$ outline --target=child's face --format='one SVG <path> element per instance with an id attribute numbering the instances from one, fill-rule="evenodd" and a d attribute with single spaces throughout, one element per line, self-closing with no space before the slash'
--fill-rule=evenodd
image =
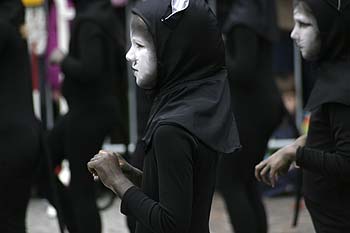
<path id="1" fill-rule="evenodd" d="M 293 30 L 291 34 L 291 38 L 293 39 L 300 50 L 302 55 L 304 59 L 309 60 L 316 60 L 320 52 L 321 43 L 319 30 L 318 27 L 317 22 L 314 16 L 308 12 L 305 8 L 305 2 L 299 2 L 299 4 L 295 7 L 294 12 L 294 18 L 295 24 Z"/>
<path id="2" fill-rule="evenodd" d="M 146 25 L 139 16 L 132 15 L 131 22 L 131 33 L 130 31 L 131 46 L 129 50 L 126 55 L 126 59 L 131 63 L 132 68 L 138 86 L 144 89 L 151 89 L 155 87 L 157 80 L 157 60 L 155 47 L 151 36 L 147 29 Z"/>

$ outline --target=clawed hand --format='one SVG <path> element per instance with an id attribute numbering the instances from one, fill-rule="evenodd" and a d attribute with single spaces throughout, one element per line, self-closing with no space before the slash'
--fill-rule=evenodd
<path id="1" fill-rule="evenodd" d="M 283 148 L 282 148 L 272 155 L 267 159 L 259 163 L 255 168 L 255 175 L 257 179 L 258 180 L 265 183 L 274 187 L 277 181 L 279 176 L 282 175 L 286 174 L 289 170 L 291 166 L 291 165 L 295 160 L 295 155 L 296 151 L 293 146 L 287 146 Z"/>

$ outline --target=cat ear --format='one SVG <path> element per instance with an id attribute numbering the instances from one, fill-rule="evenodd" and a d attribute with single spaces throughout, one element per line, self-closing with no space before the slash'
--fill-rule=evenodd
<path id="1" fill-rule="evenodd" d="M 183 11 L 187 9 L 189 5 L 189 0 L 171 0 L 171 7 L 172 9 L 171 14 L 164 18 L 163 20 L 167 20 L 176 14 Z"/>

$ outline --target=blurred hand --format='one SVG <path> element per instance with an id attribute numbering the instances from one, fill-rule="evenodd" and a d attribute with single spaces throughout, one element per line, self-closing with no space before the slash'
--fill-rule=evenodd
<path id="1" fill-rule="evenodd" d="M 63 60 L 65 56 L 65 55 L 61 50 L 57 49 L 56 49 L 50 54 L 49 59 L 50 64 L 56 65 L 60 65 Z"/>
<path id="2" fill-rule="evenodd" d="M 53 90 L 52 93 L 52 97 L 55 102 L 59 102 L 60 99 L 62 95 L 61 94 L 60 90 Z"/>

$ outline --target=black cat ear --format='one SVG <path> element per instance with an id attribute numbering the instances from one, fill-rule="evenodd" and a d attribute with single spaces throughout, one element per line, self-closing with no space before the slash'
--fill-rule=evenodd
<path id="1" fill-rule="evenodd" d="M 165 14 L 165 16 L 161 18 L 161 21 L 168 26 L 171 27 L 171 28 L 176 26 L 181 17 L 180 18 L 181 13 L 182 13 L 188 8 L 189 4 L 189 0 L 171 0 L 171 3 L 168 10 Z"/>
<path id="2" fill-rule="evenodd" d="M 187 9 L 189 5 L 189 0 L 171 0 L 171 11 L 170 15 L 167 16 L 162 19 L 166 21 L 176 14 L 183 11 Z"/>

